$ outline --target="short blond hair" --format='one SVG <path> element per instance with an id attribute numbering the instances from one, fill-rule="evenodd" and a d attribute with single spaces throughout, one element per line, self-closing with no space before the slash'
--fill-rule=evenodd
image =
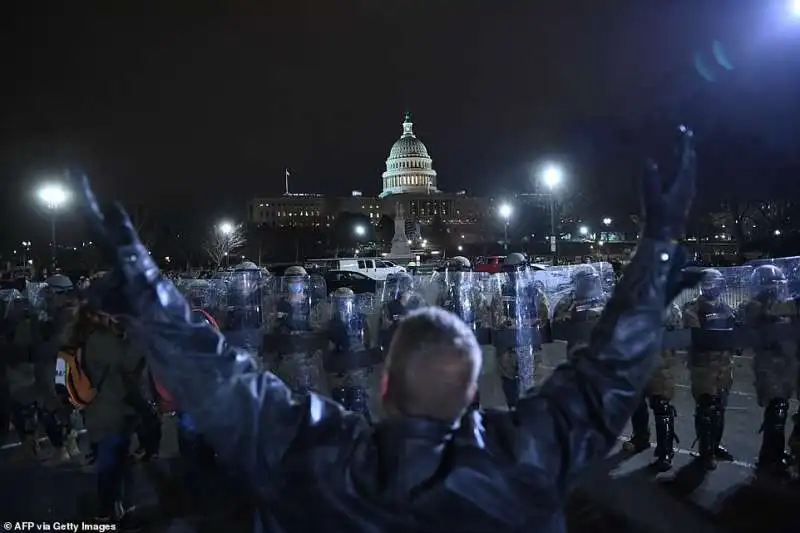
<path id="1" fill-rule="evenodd" d="M 470 394 L 477 382 L 482 362 L 480 347 L 471 329 L 455 315 L 439 308 L 429 307 L 412 312 L 402 319 L 391 343 L 387 364 L 388 379 L 386 400 L 401 413 L 408 416 L 418 416 L 450 421 L 456 420 L 470 404 L 472 399 Z"/>

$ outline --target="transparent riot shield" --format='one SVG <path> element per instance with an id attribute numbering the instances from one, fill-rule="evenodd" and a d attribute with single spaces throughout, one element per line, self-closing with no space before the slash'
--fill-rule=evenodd
<path id="1" fill-rule="evenodd" d="M 766 409 L 765 416 L 775 420 L 781 410 L 797 392 L 798 360 L 798 343 L 800 336 L 798 325 L 798 295 L 791 292 L 793 288 L 791 281 L 792 273 L 800 268 L 800 257 L 788 257 L 753 263 L 749 282 L 747 299 L 739 305 L 737 315 L 740 323 L 749 330 L 753 352 L 753 366 L 756 394 L 759 406 Z M 781 462 L 777 450 L 761 449 L 770 457 L 762 457 L 766 462 Z M 778 431 L 767 424 L 763 427 L 765 443 L 771 439 L 777 442 L 778 435 L 770 437 L 766 433 Z M 793 447 L 798 451 L 800 442 L 796 442 Z M 784 442 L 784 435 L 780 435 L 780 442 Z M 799 428 L 796 436 L 800 436 Z"/>
<path id="2" fill-rule="evenodd" d="M 322 356 L 327 347 L 326 327 L 330 313 L 324 278 L 315 275 L 273 277 L 270 304 L 270 311 L 267 320 L 267 332 L 264 340 L 266 363 L 292 389 L 300 392 L 321 391 L 324 384 L 322 376 Z"/>
<path id="3" fill-rule="evenodd" d="M 699 287 L 685 292 L 695 295 L 683 303 L 682 310 L 684 326 L 690 329 L 689 356 L 689 367 L 708 367 L 709 364 L 732 369 L 732 357 L 734 352 L 739 352 L 752 343 L 740 316 L 743 304 L 748 300 L 748 286 L 753 269 L 747 265 L 742 267 L 706 268 Z"/>
<path id="4" fill-rule="evenodd" d="M 327 328 L 328 350 L 324 362 L 324 367 L 332 398 L 348 410 L 362 414 L 370 418 L 369 400 L 370 380 L 375 366 L 381 362 L 380 351 L 371 341 L 368 319 L 374 313 L 375 299 L 371 294 L 354 295 L 352 291 L 340 289 L 331 294 L 329 320 Z"/>
<path id="5" fill-rule="evenodd" d="M 388 276 L 381 293 L 378 343 L 384 354 L 388 353 L 390 343 L 398 324 L 402 317 L 410 312 L 428 305 L 427 301 L 424 295 L 430 286 L 431 278 L 426 276 L 413 276 L 403 273 Z"/>
<path id="6" fill-rule="evenodd" d="M 592 331 L 598 321 L 613 288 L 613 269 L 609 263 L 586 263 L 555 267 L 545 271 L 553 277 L 549 280 L 552 299 L 555 303 L 551 304 L 551 321 L 552 339 L 566 341 L 569 355 L 575 347 L 588 343 Z"/>
<path id="7" fill-rule="evenodd" d="M 17 302 L 24 302 L 22 294 L 18 289 L 2 289 L 0 292 L 0 305 L 2 305 L 2 320 L 8 320 L 14 316 L 18 306 Z M 27 301 L 25 301 L 26 305 L 27 307 Z"/>
<path id="8" fill-rule="evenodd" d="M 255 355 L 260 355 L 263 336 L 264 314 L 262 288 L 263 290 L 263 273 L 257 269 L 250 270 L 238 270 L 233 272 L 227 285 L 227 312 L 220 326 L 230 344 L 243 349 Z"/>
<path id="9" fill-rule="evenodd" d="M 519 397 L 534 386 L 536 357 L 541 348 L 541 343 L 535 298 L 533 288 L 533 277 L 529 271 L 524 270 L 519 272 L 495 274 L 494 291 L 491 302 L 492 328 L 492 341 L 495 348 L 498 367 L 500 372 L 503 389 L 508 405 L 513 408 Z"/>

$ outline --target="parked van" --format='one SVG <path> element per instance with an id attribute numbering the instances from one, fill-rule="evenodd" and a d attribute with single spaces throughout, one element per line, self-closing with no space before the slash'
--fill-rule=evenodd
<path id="1" fill-rule="evenodd" d="M 308 271 L 315 270 L 323 272 L 330 270 L 335 270 L 355 272 L 363 274 L 372 279 L 381 281 L 386 279 L 389 274 L 404 272 L 405 268 L 397 265 L 391 261 L 380 258 L 362 258 L 345 258 L 311 259 L 307 260 L 304 266 Z"/>

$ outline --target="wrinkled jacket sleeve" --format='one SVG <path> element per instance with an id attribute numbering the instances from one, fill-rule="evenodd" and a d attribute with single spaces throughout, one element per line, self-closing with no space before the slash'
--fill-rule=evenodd
<path id="1" fill-rule="evenodd" d="M 253 357 L 228 345 L 223 336 L 206 323 L 193 323 L 187 303 L 171 282 L 161 277 L 151 259 L 137 252 L 148 271 L 146 283 L 140 278 L 126 289 L 126 298 L 133 303 L 133 316 L 125 320 L 130 339 L 141 347 L 154 376 L 172 395 L 178 408 L 191 414 L 198 431 L 207 439 L 224 462 L 250 481 L 256 491 L 265 496 L 285 453 L 302 433 L 324 423 L 336 424 L 344 418 L 343 411 L 335 404 L 315 395 L 295 395 L 273 374 L 259 371 Z M 127 279 L 136 279 L 137 270 L 126 275 Z M 131 269 L 143 269 L 140 265 L 132 265 Z"/>
<path id="2" fill-rule="evenodd" d="M 519 431 L 517 458 L 523 477 L 538 485 L 550 485 L 564 496 L 587 466 L 609 453 L 637 405 L 654 361 L 653 357 L 661 342 L 661 325 L 666 305 L 666 287 L 673 255 L 678 251 L 676 244 L 642 240 L 591 336 L 590 342 L 574 360 L 558 367 L 547 381 L 536 391 L 519 401 L 516 415 Z"/>

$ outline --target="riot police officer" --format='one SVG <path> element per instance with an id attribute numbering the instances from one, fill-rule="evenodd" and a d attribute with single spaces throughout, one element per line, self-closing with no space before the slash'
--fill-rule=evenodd
<path id="1" fill-rule="evenodd" d="M 571 291 L 558 301 L 553 312 L 553 337 L 567 341 L 567 351 L 570 358 L 575 348 L 580 345 L 588 343 L 590 333 L 599 318 L 606 303 L 608 295 L 603 290 L 600 276 L 595 267 L 591 265 L 582 265 L 575 267 L 571 275 Z"/>
<path id="2" fill-rule="evenodd" d="M 456 315 L 469 326 L 482 346 L 490 343 L 490 330 L 485 327 L 489 325 L 490 316 L 488 304 L 478 284 L 477 278 L 468 259 L 462 256 L 455 256 L 444 267 L 438 270 L 438 291 L 435 299 L 432 303 Z M 477 394 L 472 408 L 478 408 L 481 403 Z"/>
<path id="3" fill-rule="evenodd" d="M 542 342 L 538 309 L 540 304 L 535 295 L 533 277 L 522 254 L 513 253 L 505 258 L 501 271 L 495 278 L 491 303 L 492 331 L 492 340 L 495 350 L 504 394 L 508 405 L 513 408 L 521 396 L 535 385 L 535 371 L 536 359 L 541 356 Z"/>
<path id="4" fill-rule="evenodd" d="M 797 357 L 797 344 L 795 340 L 773 338 L 757 343 L 753 360 L 756 393 L 759 406 L 763 409 L 762 442 L 759 454 L 758 468 L 784 473 L 789 465 L 789 458 L 786 452 L 786 436 L 785 431 L 789 408 L 789 399 L 796 393 L 798 364 Z M 750 279 L 751 297 L 742 304 L 740 310 L 742 320 L 746 326 L 759 330 L 766 330 L 768 326 L 791 323 L 797 316 L 796 304 L 788 296 L 787 281 L 781 269 L 774 265 L 766 264 L 755 268 Z"/>
<path id="5" fill-rule="evenodd" d="M 733 349 L 727 346 L 715 347 L 713 341 L 707 343 L 702 335 L 707 332 L 732 333 L 736 325 L 736 318 L 733 309 L 721 299 L 727 287 L 726 279 L 718 269 L 705 269 L 700 289 L 700 295 L 686 304 L 683 310 L 684 327 L 693 328 L 692 345 L 689 350 L 689 365 L 691 390 L 696 403 L 695 410 L 695 425 L 700 463 L 708 469 L 715 469 L 717 460 L 731 461 L 733 457 L 721 444 L 723 436 L 728 395 L 733 383 Z"/>
<path id="6" fill-rule="evenodd" d="M 244 262 L 235 267 L 228 284 L 228 311 L 226 319 L 220 325 L 227 338 L 232 345 L 240 347 L 253 354 L 260 356 L 264 330 L 263 306 L 264 302 L 263 295 L 264 277 L 262 271 L 251 262 Z"/>
<path id="7" fill-rule="evenodd" d="M 400 319 L 411 311 L 425 306 L 425 300 L 415 288 L 414 278 L 409 274 L 403 272 L 387 276 L 381 296 L 381 312 L 379 324 L 379 341 L 381 349 L 384 354 L 388 352 L 392 337 Z"/>
<path id="8" fill-rule="evenodd" d="M 301 392 L 318 391 L 322 390 L 322 354 L 326 344 L 324 331 L 325 323 L 325 292 L 324 280 L 316 276 L 309 276 L 302 266 L 290 266 L 285 271 L 283 276 L 276 279 L 277 287 L 274 292 L 273 309 L 267 344 L 274 353 L 267 354 L 267 359 L 277 375 L 294 390 Z"/>
<path id="9" fill-rule="evenodd" d="M 672 401 L 675 391 L 675 365 L 677 361 L 677 349 L 667 348 L 659 352 L 653 374 L 646 387 L 642 401 L 631 419 L 633 434 L 630 440 L 624 443 L 623 450 L 636 453 L 650 448 L 650 438 L 648 404 L 653 413 L 656 431 L 655 468 L 663 472 L 671 468 L 674 455 L 674 445 L 677 440 L 675 432 L 675 423 L 676 411 Z M 665 312 L 664 324 L 667 331 L 680 329 L 682 325 L 681 309 L 673 302 Z"/>
<path id="10" fill-rule="evenodd" d="M 372 295 L 355 295 L 350 288 L 343 287 L 335 290 L 330 297 L 330 320 L 328 326 L 329 349 L 324 365 L 332 398 L 348 410 L 370 417 L 368 395 L 373 367 L 379 363 L 378 352 L 372 344 L 367 319 L 372 307 Z"/>

